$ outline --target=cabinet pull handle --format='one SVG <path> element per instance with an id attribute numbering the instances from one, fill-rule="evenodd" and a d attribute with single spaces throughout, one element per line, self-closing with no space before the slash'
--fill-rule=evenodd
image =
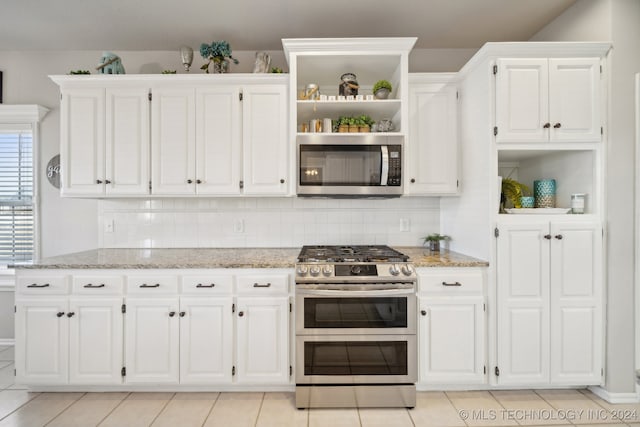
<path id="1" fill-rule="evenodd" d="M 283 184 L 285 183 L 285 179 L 280 179 L 280 183 Z"/>
<path id="2" fill-rule="evenodd" d="M 171 311 L 170 313 L 169 311 L 169 317 L 174 317 L 176 313 L 175 311 Z"/>
<path id="3" fill-rule="evenodd" d="M 193 180 L 189 179 L 187 181 L 188 185 L 189 184 L 193 183 Z"/>
<path id="4" fill-rule="evenodd" d="M 212 288 L 216 286 L 214 285 L 216 284 L 212 283 L 208 285 L 204 285 L 200 283 L 196 285 L 196 288 Z"/>
<path id="5" fill-rule="evenodd" d="M 562 240 L 563 239 L 563 235 L 559 234 L 557 235 L 554 236 L 554 237 L 559 240 Z"/>
<path id="6" fill-rule="evenodd" d="M 105 287 L 105 284 L 95 285 L 94 285 L 90 283 L 83 286 L 85 288 L 101 288 Z"/>
<path id="7" fill-rule="evenodd" d="M 111 181 L 107 179 L 106 181 L 105 179 L 105 184 L 111 184 Z"/>
<path id="8" fill-rule="evenodd" d="M 97 179 L 96 182 L 96 184 L 101 184 L 104 182 L 101 180 Z"/>
<path id="9" fill-rule="evenodd" d="M 461 283 L 457 281 L 453 283 L 448 283 L 443 281 L 442 284 L 444 286 L 462 286 L 462 284 Z"/>
<path id="10" fill-rule="evenodd" d="M 62 318 L 60 317 L 64 316 L 65 313 L 63 312 L 59 312 L 55 314 L 57 315 L 56 316 L 59 318 Z"/>
<path id="11" fill-rule="evenodd" d="M 266 288 L 271 287 L 271 283 L 262 284 L 256 283 L 254 283 L 253 287 L 256 288 Z"/>
<path id="12" fill-rule="evenodd" d="M 552 126 L 556 129 L 561 128 L 561 123 L 557 123 Z"/>
<path id="13" fill-rule="evenodd" d="M 184 317 L 186 314 L 186 312 L 185 311 L 181 311 L 179 314 L 180 317 Z"/>
<path id="14" fill-rule="evenodd" d="M 70 318 L 74 316 L 75 314 L 75 312 L 69 312 L 68 314 L 67 312 L 67 317 Z"/>
<path id="15" fill-rule="evenodd" d="M 421 310 L 421 314 L 422 316 L 426 316 L 427 315 L 427 311 L 425 310 Z"/>
<path id="16" fill-rule="evenodd" d="M 411 178 L 410 181 L 411 183 L 415 183 L 416 182 L 415 178 Z"/>
<path id="17" fill-rule="evenodd" d="M 142 288 L 157 288 L 161 285 L 157 283 L 155 285 L 151 285 L 143 284 L 138 287 Z"/>
<path id="18" fill-rule="evenodd" d="M 197 179 L 196 182 L 197 184 L 201 184 L 203 182 L 199 179 Z"/>
<path id="19" fill-rule="evenodd" d="M 27 286 L 27 288 L 43 288 L 48 287 L 51 285 L 47 283 L 45 284 L 39 285 L 35 283 L 32 284 Z"/>
<path id="20" fill-rule="evenodd" d="M 244 316 L 244 312 L 243 311 L 239 311 L 238 314 L 239 317 L 243 317 Z"/>
<path id="21" fill-rule="evenodd" d="M 548 240 L 549 240 L 553 237 L 549 234 L 545 234 L 547 235 L 544 235 L 544 238 Z"/>
<path id="22" fill-rule="evenodd" d="M 543 127 L 543 128 L 547 129 L 550 128 L 550 123 L 548 122 L 544 124 Z"/>

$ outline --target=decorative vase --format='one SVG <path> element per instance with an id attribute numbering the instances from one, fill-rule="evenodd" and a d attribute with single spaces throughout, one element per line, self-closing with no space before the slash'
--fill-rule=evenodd
<path id="1" fill-rule="evenodd" d="M 213 58 L 213 73 L 220 73 L 218 74 L 226 73 L 228 72 L 229 62 L 225 59 Z"/>
<path id="2" fill-rule="evenodd" d="M 187 46 L 183 46 L 180 50 L 182 63 L 185 69 L 185 71 L 189 72 L 191 65 L 193 61 L 193 56 L 194 52 L 192 48 Z"/>
<path id="3" fill-rule="evenodd" d="M 378 99 L 387 99 L 390 94 L 390 93 L 389 89 L 385 88 L 379 88 L 374 94 L 374 96 Z"/>
<path id="4" fill-rule="evenodd" d="M 521 208 L 532 208 L 534 207 L 535 199 L 534 197 L 530 196 L 523 196 L 520 198 Z"/>
<path id="5" fill-rule="evenodd" d="M 432 240 L 434 241 L 429 241 L 429 250 L 433 252 L 439 252 L 440 250 L 440 241 L 436 240 Z"/>
<path id="6" fill-rule="evenodd" d="M 555 179 L 544 179 L 542 180 L 534 180 L 534 186 L 535 208 L 555 208 L 556 187 L 556 183 Z"/>

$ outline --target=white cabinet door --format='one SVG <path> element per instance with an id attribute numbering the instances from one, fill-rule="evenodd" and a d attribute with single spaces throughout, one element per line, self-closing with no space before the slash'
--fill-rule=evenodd
<path id="1" fill-rule="evenodd" d="M 178 298 L 155 298 L 127 298 L 126 305 L 125 338 L 126 383 L 179 383 L 179 331 Z"/>
<path id="2" fill-rule="evenodd" d="M 431 297 L 419 298 L 420 322 L 419 329 L 420 351 L 420 381 L 425 383 L 448 384 L 456 383 L 461 384 L 485 383 L 485 374 L 484 321 L 483 296 Z"/>
<path id="3" fill-rule="evenodd" d="M 602 229 L 598 222 L 551 222 L 551 229 L 551 308 L 551 380 L 554 384 L 581 385 L 595 385 L 601 383 L 602 353 L 602 302 L 603 297 L 602 282 Z"/>
<path id="4" fill-rule="evenodd" d="M 180 384 L 202 384 L 223 383 L 230 384 L 232 380 L 233 328 L 232 297 L 180 297 Z"/>
<path id="5" fill-rule="evenodd" d="M 497 142 L 534 142 L 547 141 L 549 137 L 549 102 L 548 59 L 521 59 L 498 59 L 497 64 L 496 87 L 496 110 Z"/>
<path id="6" fill-rule="evenodd" d="M 243 170 L 244 194 L 251 195 L 284 195 L 288 194 L 289 159 L 288 154 L 289 140 L 287 131 L 288 115 L 286 85 L 257 85 L 247 86 L 243 89 L 242 109 L 243 113 Z"/>
<path id="7" fill-rule="evenodd" d="M 601 140 L 600 95 L 600 60 L 596 58 L 579 58 L 577 59 L 549 59 L 549 115 L 551 127 L 550 140 L 557 141 L 597 142 Z"/>
<path id="8" fill-rule="evenodd" d="M 145 195 L 149 193 L 149 111 L 148 88 L 122 88 L 106 90 L 106 144 L 105 161 L 106 165 L 105 190 L 107 195 Z"/>
<path id="9" fill-rule="evenodd" d="M 62 196 L 100 195 L 104 193 L 104 181 L 105 173 L 104 166 L 105 118 L 105 89 L 70 89 L 62 91 L 61 110 L 61 192 Z"/>
<path id="10" fill-rule="evenodd" d="M 196 89 L 196 190 L 198 194 L 223 194 L 227 195 L 240 194 L 241 166 L 241 122 L 240 91 L 237 86 L 221 86 Z"/>
<path id="11" fill-rule="evenodd" d="M 500 233 L 497 242 L 497 297 L 498 353 L 499 383 L 503 385 L 510 384 L 540 384 L 549 382 L 549 255 L 548 223 L 531 224 L 501 224 L 499 228 Z"/>
<path id="12" fill-rule="evenodd" d="M 69 342 L 67 308 L 68 304 L 66 297 L 49 297 L 45 298 L 22 299 L 16 302 L 15 326 L 16 336 L 15 363 L 17 384 L 30 384 L 47 385 L 66 384 L 68 380 L 68 350 Z"/>
<path id="13" fill-rule="evenodd" d="M 152 91 L 152 119 L 151 136 L 152 170 L 152 194 L 167 195 L 174 195 L 195 194 L 196 179 L 195 162 L 195 90 L 191 88 L 159 88 Z"/>
<path id="14" fill-rule="evenodd" d="M 407 168 L 405 187 L 407 194 L 419 195 L 430 194 L 455 194 L 457 190 L 457 106 L 456 87 L 451 85 L 437 84 L 418 84 L 409 87 L 409 100 L 410 124 L 409 141 L 405 161 Z"/>
<path id="15" fill-rule="evenodd" d="M 122 297 L 71 297 L 68 315 L 69 319 L 69 384 L 122 384 L 121 369 L 123 365 L 123 315 L 121 311 Z"/>
<path id="16" fill-rule="evenodd" d="M 268 298 L 252 297 L 240 297 L 236 300 L 238 305 L 237 314 L 237 383 L 266 384 L 287 384 L 289 380 L 288 347 L 288 332 L 289 304 L 288 297 L 272 297 Z"/>

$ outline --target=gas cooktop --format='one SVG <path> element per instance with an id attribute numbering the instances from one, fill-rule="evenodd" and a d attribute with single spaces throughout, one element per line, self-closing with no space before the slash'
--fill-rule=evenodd
<path id="1" fill-rule="evenodd" d="M 329 263 L 352 262 L 384 263 L 407 262 L 409 257 L 385 245 L 354 245 L 352 246 L 303 246 L 297 260 L 299 262 L 314 262 Z"/>

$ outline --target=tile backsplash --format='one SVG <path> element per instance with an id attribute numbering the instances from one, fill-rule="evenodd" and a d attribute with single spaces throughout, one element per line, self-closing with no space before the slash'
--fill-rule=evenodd
<path id="1" fill-rule="evenodd" d="M 225 198 L 197 199 L 183 198 L 135 200 L 123 199 L 101 200 L 99 204 L 99 247 L 108 248 L 143 247 L 148 248 L 193 247 L 295 247 L 303 245 L 340 244 L 381 244 L 413 246 L 422 244 L 422 236 L 439 231 L 439 198 L 413 198 L 405 197 L 391 199 L 327 199 L 285 198 Z"/>

